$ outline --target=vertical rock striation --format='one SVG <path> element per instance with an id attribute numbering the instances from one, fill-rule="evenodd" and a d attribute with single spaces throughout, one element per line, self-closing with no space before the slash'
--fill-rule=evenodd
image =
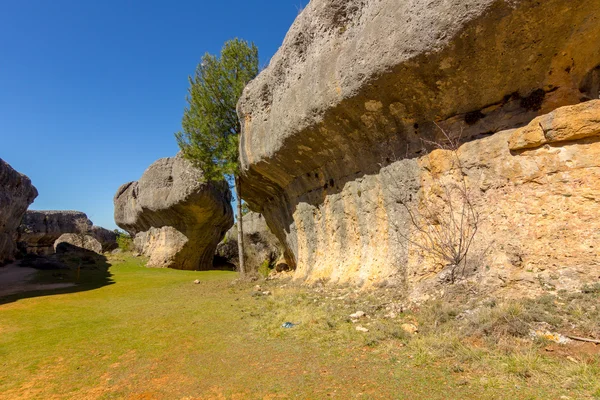
<path id="1" fill-rule="evenodd" d="M 0 264 L 13 260 L 16 250 L 17 229 L 26 210 L 33 201 L 37 197 L 38 193 L 28 177 L 16 171 L 7 163 L 0 158 Z"/>
<path id="2" fill-rule="evenodd" d="M 159 159 L 146 170 L 139 181 L 124 184 L 118 190 L 114 199 L 116 224 L 133 236 L 135 249 L 150 258 L 148 266 L 192 270 L 211 269 L 216 247 L 233 223 L 233 212 L 230 204 L 231 194 L 226 182 L 208 183 L 204 180 L 203 173 L 180 155 L 175 157 Z"/>

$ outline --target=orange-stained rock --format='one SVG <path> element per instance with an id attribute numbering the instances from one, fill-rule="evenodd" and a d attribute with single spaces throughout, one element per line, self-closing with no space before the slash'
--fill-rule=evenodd
<path id="1" fill-rule="evenodd" d="M 509 146 L 510 150 L 519 150 L 539 147 L 545 144 L 567 141 L 572 141 L 589 137 L 600 136 L 600 100 L 593 100 L 571 107 L 566 107 L 560 108 L 548 114 L 535 118 L 531 123 L 524 127 L 515 131 L 511 136 L 509 140 Z"/>

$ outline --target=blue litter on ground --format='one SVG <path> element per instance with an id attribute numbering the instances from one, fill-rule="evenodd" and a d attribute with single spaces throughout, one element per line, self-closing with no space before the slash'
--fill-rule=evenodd
<path id="1" fill-rule="evenodd" d="M 299 324 L 295 324 L 291 322 L 286 322 L 282 324 L 282 327 L 285 328 L 292 328 L 297 325 Z"/>

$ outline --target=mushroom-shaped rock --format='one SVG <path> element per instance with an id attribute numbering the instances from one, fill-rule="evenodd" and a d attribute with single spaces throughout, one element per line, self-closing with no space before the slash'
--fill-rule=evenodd
<path id="1" fill-rule="evenodd" d="M 36 210 L 28 210 L 23 217 L 19 230 L 19 245 L 26 253 L 41 255 L 49 255 L 54 253 L 54 243 L 60 236 L 66 233 L 86 233 L 91 231 L 93 225 L 85 213 L 77 211 L 65 210 L 67 211 L 51 210 L 46 211 Z"/>
<path id="2" fill-rule="evenodd" d="M 38 193 L 28 177 L 16 171 L 7 163 L 0 158 L 0 263 L 13 260 L 16 249 L 17 230 L 22 218 L 28 207 L 33 201 L 37 197 Z"/>
<path id="3" fill-rule="evenodd" d="M 116 224 L 133 236 L 135 249 L 149 258 L 148 266 L 192 270 L 205 270 L 211 268 L 216 247 L 233 223 L 233 214 L 230 202 L 231 196 L 227 182 L 207 182 L 204 178 L 203 173 L 180 155 L 175 157 L 159 159 L 148 168 L 139 180 L 122 185 L 118 190 L 114 199 L 114 215 Z"/>

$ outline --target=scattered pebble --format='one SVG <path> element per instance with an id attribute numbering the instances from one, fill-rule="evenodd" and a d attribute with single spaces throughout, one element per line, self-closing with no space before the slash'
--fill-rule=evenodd
<path id="1" fill-rule="evenodd" d="M 366 313 L 362 311 L 358 311 L 348 316 L 352 319 L 358 319 L 363 317 L 367 314 Z"/>

